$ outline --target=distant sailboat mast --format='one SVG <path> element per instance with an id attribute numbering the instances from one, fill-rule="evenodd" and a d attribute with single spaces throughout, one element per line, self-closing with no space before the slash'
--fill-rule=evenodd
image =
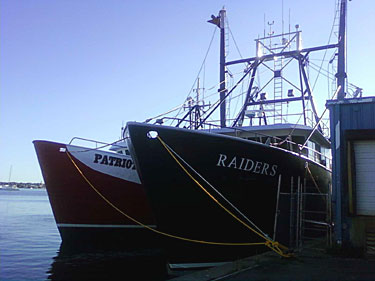
<path id="1" fill-rule="evenodd" d="M 9 174 L 8 183 L 10 183 L 12 172 L 12 166 L 11 164 Z"/>

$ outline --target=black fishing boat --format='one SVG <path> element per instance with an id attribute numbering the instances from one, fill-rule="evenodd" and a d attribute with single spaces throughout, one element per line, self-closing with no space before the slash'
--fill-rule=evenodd
<path id="1" fill-rule="evenodd" d="M 284 255 L 283 248 L 275 240 L 285 245 L 290 244 L 292 218 L 290 200 L 281 198 L 280 194 L 293 193 L 302 183 L 322 194 L 328 192 L 331 179 L 329 152 L 330 146 L 322 121 L 314 105 L 312 91 L 306 69 L 311 52 L 338 48 L 337 95 L 345 94 L 345 67 L 342 60 L 344 52 L 346 0 L 341 0 L 339 43 L 303 49 L 301 45 L 301 31 L 266 36 L 256 40 L 257 53 L 256 57 L 226 62 L 225 57 L 225 10 L 221 10 L 218 16 L 209 21 L 219 27 L 221 32 L 220 91 L 220 102 L 215 105 L 212 110 L 188 119 L 185 128 L 181 128 L 183 121 L 179 120 L 176 127 L 153 124 L 128 122 L 126 132 L 130 151 L 136 165 L 141 181 L 145 188 L 155 216 L 158 230 L 165 233 L 165 245 L 170 263 L 227 261 L 265 251 L 268 247 Z M 226 99 L 247 75 L 250 81 L 242 109 L 233 120 L 230 127 L 226 118 Z M 253 86 L 258 68 L 269 62 L 273 64 L 272 74 L 274 83 L 274 98 L 267 97 L 262 88 Z M 296 95 L 292 90 L 284 91 L 281 86 L 285 66 L 292 61 L 297 63 L 300 84 Z M 246 63 L 243 76 L 230 91 L 226 89 L 227 66 Z M 286 122 L 285 106 L 296 102 L 303 108 L 299 116 L 294 112 L 295 122 Z M 210 115 L 220 106 L 220 127 L 206 126 Z M 323 195 L 305 203 L 312 209 L 326 205 Z M 281 42 L 276 48 L 272 44 L 277 38 Z M 313 118 L 308 118 L 307 103 Z M 266 46 L 266 40 L 271 44 Z"/>

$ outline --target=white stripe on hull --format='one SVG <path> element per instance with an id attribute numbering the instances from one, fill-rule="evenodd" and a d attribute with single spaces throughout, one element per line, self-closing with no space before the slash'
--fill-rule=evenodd
<path id="1" fill-rule="evenodd" d="M 117 153 L 108 152 L 106 151 L 70 145 L 66 145 L 67 150 L 71 153 L 74 157 L 85 165 L 96 171 L 134 183 L 141 184 L 137 171 L 133 169 L 134 163 L 130 156 Z M 127 163 L 129 160 L 132 164 L 131 167 L 127 166 L 123 167 L 122 164 Z M 114 159 L 122 159 L 118 162 L 113 160 Z M 103 161 L 105 157 L 106 161 Z M 96 156 L 98 154 L 101 156 Z M 119 166 L 120 161 L 121 165 Z"/>
<path id="2" fill-rule="evenodd" d="M 57 227 L 62 228 L 66 227 L 69 228 L 123 228 L 130 229 L 141 228 L 145 228 L 145 227 L 138 225 L 114 225 L 96 224 L 75 224 L 61 223 L 57 223 Z M 147 225 L 147 226 L 152 228 L 156 228 L 156 225 Z"/>
<path id="3" fill-rule="evenodd" d="M 228 262 L 208 262 L 204 263 L 175 263 L 177 264 L 170 263 L 168 264 L 170 268 L 175 270 L 182 269 L 186 269 L 201 268 L 214 267 L 222 265 L 228 263 Z"/>

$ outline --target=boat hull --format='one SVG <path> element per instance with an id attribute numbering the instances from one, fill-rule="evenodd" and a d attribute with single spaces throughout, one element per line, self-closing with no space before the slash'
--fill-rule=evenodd
<path id="1" fill-rule="evenodd" d="M 149 230 L 126 218 L 121 211 L 149 227 L 155 228 L 155 222 L 144 190 L 140 182 L 130 156 L 123 155 L 59 143 L 44 141 L 33 141 L 36 151 L 50 202 L 57 226 L 64 244 L 110 245 L 111 244 L 129 247 L 143 247 L 154 246 L 156 242 L 154 234 Z M 106 197 L 107 203 L 101 196 Z"/>
<path id="2" fill-rule="evenodd" d="M 250 242 L 265 242 L 261 237 L 236 220 L 212 199 L 199 185 L 203 187 L 225 207 L 248 224 L 244 218 L 213 189 L 219 192 L 265 233 L 272 237 L 274 225 L 279 175 L 281 175 L 281 192 L 290 192 L 291 178 L 310 181 L 306 171 L 308 165 L 317 184 L 323 189 L 328 187 L 330 179 L 330 172 L 322 166 L 291 152 L 243 139 L 216 134 L 162 126 L 158 126 L 136 123 L 128 123 L 129 147 L 141 179 L 149 197 L 159 230 L 174 235 L 202 241 L 233 243 Z M 164 242 L 171 262 L 202 262 L 225 261 L 247 256 L 267 250 L 265 246 L 223 246 L 182 241 L 178 239 L 165 238 Z M 289 243 L 289 211 L 281 212 L 278 219 L 277 240 L 285 244 Z M 289 210 L 289 201 L 280 197 L 280 209 Z M 168 146 L 182 165 L 184 170 L 171 155 L 162 142 Z M 156 132 L 157 138 L 150 137 L 150 132 Z"/>

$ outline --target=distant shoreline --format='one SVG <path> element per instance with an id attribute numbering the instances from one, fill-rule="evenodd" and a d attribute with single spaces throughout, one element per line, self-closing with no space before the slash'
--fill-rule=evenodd
<path id="1" fill-rule="evenodd" d="M 32 189 L 44 189 L 46 188 L 44 183 L 33 183 L 15 182 L 0 182 L 0 186 L 16 186 L 17 188 Z"/>

